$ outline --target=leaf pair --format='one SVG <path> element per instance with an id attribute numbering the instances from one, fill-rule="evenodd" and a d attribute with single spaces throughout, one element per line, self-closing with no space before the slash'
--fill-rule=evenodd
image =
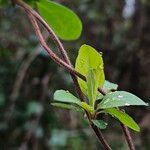
<path id="1" fill-rule="evenodd" d="M 54 106 L 66 109 L 70 109 L 78 111 L 80 111 L 84 110 L 90 113 L 93 113 L 94 111 L 94 109 L 86 103 L 84 102 L 82 102 L 77 98 L 73 95 L 67 91 L 61 90 L 57 90 L 54 94 L 54 102 L 50 104 L 52 104 Z M 106 123 L 102 120 L 92 120 L 93 124 L 97 126 L 97 127 L 101 129 L 105 129 L 107 127 L 107 123 Z"/>
<path id="2" fill-rule="evenodd" d="M 93 106 L 94 108 L 94 103 L 95 103 L 98 92 L 97 89 L 98 87 L 102 87 L 105 81 L 104 68 L 103 60 L 102 58 L 102 54 L 98 53 L 93 47 L 84 44 L 79 50 L 79 52 L 78 56 L 76 60 L 75 69 L 86 77 L 87 81 L 86 82 L 79 78 L 78 79 L 79 84 L 81 89 L 86 96 L 88 97 L 90 106 Z"/>

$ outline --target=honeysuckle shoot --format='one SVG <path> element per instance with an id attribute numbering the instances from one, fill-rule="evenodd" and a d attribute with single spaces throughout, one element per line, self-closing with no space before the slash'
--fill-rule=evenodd
<path id="1" fill-rule="evenodd" d="M 112 116 L 122 123 L 135 131 L 140 131 L 140 128 L 134 120 L 127 114 L 118 109 L 118 107 L 134 105 L 147 106 L 148 104 L 146 103 L 138 97 L 128 92 L 124 91 L 116 91 L 118 87 L 118 85 L 105 80 L 104 69 L 103 63 L 102 54 L 97 52 L 93 47 L 84 44 L 84 45 L 80 47 L 79 52 L 79 53 L 76 60 L 75 67 L 76 71 L 77 71 L 86 77 L 86 81 L 81 80 L 83 79 L 78 78 L 78 81 L 83 93 L 86 95 L 88 102 L 84 102 L 76 97 L 72 94 L 67 91 L 61 90 L 56 91 L 54 94 L 54 103 L 52 103 L 52 105 L 68 109 L 72 109 L 77 110 L 77 109 L 84 110 L 92 117 L 91 121 L 93 124 L 101 129 L 105 129 L 108 125 L 104 121 L 99 118 L 98 114 L 103 113 L 108 114 Z M 106 95 L 102 95 L 104 94 L 98 92 L 98 88 L 102 88 L 106 90 L 107 91 Z"/>

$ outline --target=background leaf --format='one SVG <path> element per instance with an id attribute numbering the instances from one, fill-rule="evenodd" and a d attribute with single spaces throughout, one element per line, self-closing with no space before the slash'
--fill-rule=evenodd
<path id="1" fill-rule="evenodd" d="M 103 109 L 117 107 L 123 106 L 138 105 L 143 105 L 147 106 L 149 104 L 147 104 L 139 98 L 136 96 L 128 92 L 124 91 L 117 91 L 109 93 L 105 96 L 104 97 L 101 103 L 98 104 L 98 110 L 99 108 Z"/>
<path id="2" fill-rule="evenodd" d="M 102 55 L 96 51 L 93 47 L 84 44 L 80 47 L 78 56 L 76 60 L 75 69 L 82 74 L 87 77 L 88 71 L 90 69 L 96 69 L 97 71 L 98 77 L 96 82 L 98 82 L 98 86 L 101 87 L 103 86 L 105 80 L 103 63 Z M 78 78 L 79 84 L 81 88 L 85 95 L 86 94 L 87 96 L 87 86 L 86 82 L 81 79 Z"/>
<path id="3" fill-rule="evenodd" d="M 106 80 L 105 81 L 105 82 L 103 86 L 103 88 L 107 90 L 108 92 L 112 90 L 117 90 L 118 86 L 118 85 L 110 82 Z M 102 100 L 104 96 L 105 95 L 102 95 L 99 91 L 96 98 L 96 100 Z"/>
<path id="4" fill-rule="evenodd" d="M 106 80 L 105 81 L 103 88 L 107 90 L 107 91 L 116 90 L 117 90 L 118 86 L 118 85 L 110 82 Z"/>
<path id="5" fill-rule="evenodd" d="M 82 28 L 82 24 L 79 18 L 74 12 L 67 8 L 61 5 L 51 1 L 46 0 L 44 1 L 42 0 L 37 3 L 38 9 L 40 13 L 51 27 L 54 31 L 61 39 L 66 40 L 74 40 L 78 38 L 81 34 Z"/>
<path id="6" fill-rule="evenodd" d="M 102 120 L 92 120 L 93 124 L 99 128 L 102 129 L 106 129 L 107 125 L 107 123 Z"/>
<path id="7" fill-rule="evenodd" d="M 112 109 L 106 109 L 105 112 L 111 115 L 116 118 L 125 125 L 134 130 L 139 132 L 140 130 L 140 129 L 137 123 L 127 114 L 115 108 L 110 108 Z"/>
<path id="8" fill-rule="evenodd" d="M 43 112 L 43 108 L 41 104 L 39 102 L 33 101 L 29 103 L 27 107 L 27 115 L 29 116 L 35 114 L 37 115 L 42 113 Z"/>

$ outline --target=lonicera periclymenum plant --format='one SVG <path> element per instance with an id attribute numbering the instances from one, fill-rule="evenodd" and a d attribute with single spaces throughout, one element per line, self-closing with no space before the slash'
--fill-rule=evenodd
<path id="1" fill-rule="evenodd" d="M 111 83 L 105 79 L 104 69 L 104 65 L 103 61 L 102 54 L 98 53 L 94 48 L 88 45 L 83 45 L 79 50 L 78 56 L 76 60 L 75 69 L 77 71 L 86 77 L 87 81 L 83 81 L 82 79 L 78 78 L 79 85 L 82 91 L 87 98 L 88 102 L 84 102 L 67 91 L 61 90 L 57 90 L 54 94 L 54 102 L 50 104 L 54 106 L 60 107 L 68 109 L 80 110 L 84 110 L 90 114 L 92 121 L 95 125 L 101 129 L 106 128 L 107 123 L 96 116 L 101 113 L 108 114 L 115 118 L 130 128 L 136 131 L 140 131 L 140 129 L 136 122 L 127 114 L 119 109 L 118 107 L 126 106 L 139 105 L 147 105 L 146 103 L 136 96 L 128 92 L 122 91 L 117 91 L 118 85 Z M 37 3 L 39 11 L 41 14 L 48 22 L 52 28 L 61 39 L 66 40 L 72 40 L 76 39 L 80 36 L 82 28 L 81 22 L 79 19 L 72 11 L 65 7 L 55 3 L 42 0 L 41 2 Z M 107 90 L 107 94 L 103 95 L 97 91 L 98 88 L 103 88 Z"/>
<path id="2" fill-rule="evenodd" d="M 58 107 L 80 111 L 85 112 L 86 113 L 91 124 L 101 129 L 105 129 L 108 124 L 101 119 L 99 114 L 106 114 L 110 115 L 119 121 L 126 126 L 136 131 L 140 131 L 140 129 L 136 122 L 127 114 L 118 107 L 137 105 L 142 105 L 147 106 L 146 103 L 136 96 L 128 92 L 124 91 L 117 91 L 118 85 L 105 80 L 104 67 L 103 59 L 102 54 L 97 52 L 94 48 L 88 45 L 84 44 L 79 50 L 75 65 L 75 71 L 79 74 L 85 77 L 85 80 L 78 77 L 77 78 L 79 85 L 79 90 L 81 89 L 82 94 L 86 97 L 86 102 L 82 97 L 78 98 L 72 94 L 68 91 L 62 90 L 57 90 L 54 94 L 54 100 L 51 104 Z M 59 41 L 55 36 L 53 30 L 60 39 L 68 41 L 77 39 L 80 35 L 82 30 L 82 24 L 78 16 L 69 9 L 61 5 L 51 1 L 45 0 L 27 0 L 32 7 L 35 3 L 40 14 L 46 21 L 50 27 L 48 27 L 44 21 L 38 16 L 34 10 L 27 5 L 21 0 L 12 0 L 12 2 L 17 4 L 23 8 L 28 15 L 39 39 L 43 47 L 48 51 L 51 58 L 59 64 L 63 66 L 70 66 L 71 71 L 69 72 L 74 73 L 72 66 L 68 60 L 63 48 Z M 51 49 L 49 49 L 41 35 L 39 29 L 36 19 L 37 19 L 41 22 L 51 35 L 53 35 L 53 39 L 65 58 L 64 62 L 61 61 L 57 62 L 58 58 L 52 54 Z M 127 139 L 130 149 L 134 150 L 134 147 L 130 139 L 127 136 L 126 140 Z M 102 136 L 102 143 L 105 144 L 105 149 L 112 149 L 105 143 Z M 97 133 L 96 132 L 100 132 L 94 128 L 93 129 L 97 135 L 100 136 L 102 135 Z M 75 85 L 77 83 L 74 81 Z M 68 65 L 64 64 L 67 63 Z"/>
<path id="3" fill-rule="evenodd" d="M 107 125 L 104 121 L 97 117 L 100 113 L 108 114 L 115 118 L 130 128 L 136 131 L 140 131 L 140 129 L 136 122 L 127 114 L 119 109 L 119 107 L 125 106 L 138 105 L 147 105 L 146 103 L 136 96 L 128 92 L 124 91 L 116 91 L 118 86 L 118 85 L 111 83 L 110 82 L 105 80 L 104 70 L 104 66 L 102 56 L 102 54 L 98 53 L 95 49 L 88 45 L 84 45 L 79 49 L 79 52 L 78 56 L 76 60 L 75 69 L 82 74 L 86 76 L 87 81 L 86 82 L 79 78 L 78 79 L 79 84 L 88 101 L 87 102 L 83 102 L 72 94 L 67 91 L 61 90 L 56 91 L 54 94 L 54 101 L 52 105 L 69 109 L 79 109 L 87 111 L 90 115 L 94 124 L 101 129 L 105 129 Z M 97 88 L 103 88 L 107 90 L 107 94 L 105 96 L 98 92 Z"/>

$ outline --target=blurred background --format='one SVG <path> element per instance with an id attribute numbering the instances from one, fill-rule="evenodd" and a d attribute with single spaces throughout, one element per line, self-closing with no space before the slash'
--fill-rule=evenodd
<path id="1" fill-rule="evenodd" d="M 102 149 L 101 145 L 92 131 L 89 127 L 88 122 L 84 119 L 83 114 L 52 107 L 50 103 L 53 99 L 53 94 L 56 89 L 69 89 L 75 93 L 70 75 L 66 71 L 55 64 L 48 56 L 40 46 L 29 21 L 25 14 L 20 8 L 11 6 L 11 4 L 3 5 L 1 2 L 0 9 L 0 150 L 22 150 L 26 149 L 37 150 L 95 150 Z M 119 84 L 119 89 L 128 91 L 135 94 L 141 98 L 146 102 L 149 102 L 150 94 L 150 0 L 96 0 L 56 0 L 70 8 L 79 15 L 83 23 L 83 30 L 82 35 L 78 40 L 71 42 L 63 42 L 74 65 L 74 63 L 80 46 L 85 43 L 91 45 L 103 53 L 105 67 L 106 79 L 112 82 Z M 149 107 L 131 107 L 125 109 L 139 124 L 142 132 L 138 133 L 131 131 L 137 150 L 150 150 L 150 114 Z M 108 129 L 102 132 L 114 150 L 126 150 L 128 149 L 118 122 L 110 117 L 108 117 Z M 55 46 L 48 40 L 50 46 L 55 50 Z"/>

